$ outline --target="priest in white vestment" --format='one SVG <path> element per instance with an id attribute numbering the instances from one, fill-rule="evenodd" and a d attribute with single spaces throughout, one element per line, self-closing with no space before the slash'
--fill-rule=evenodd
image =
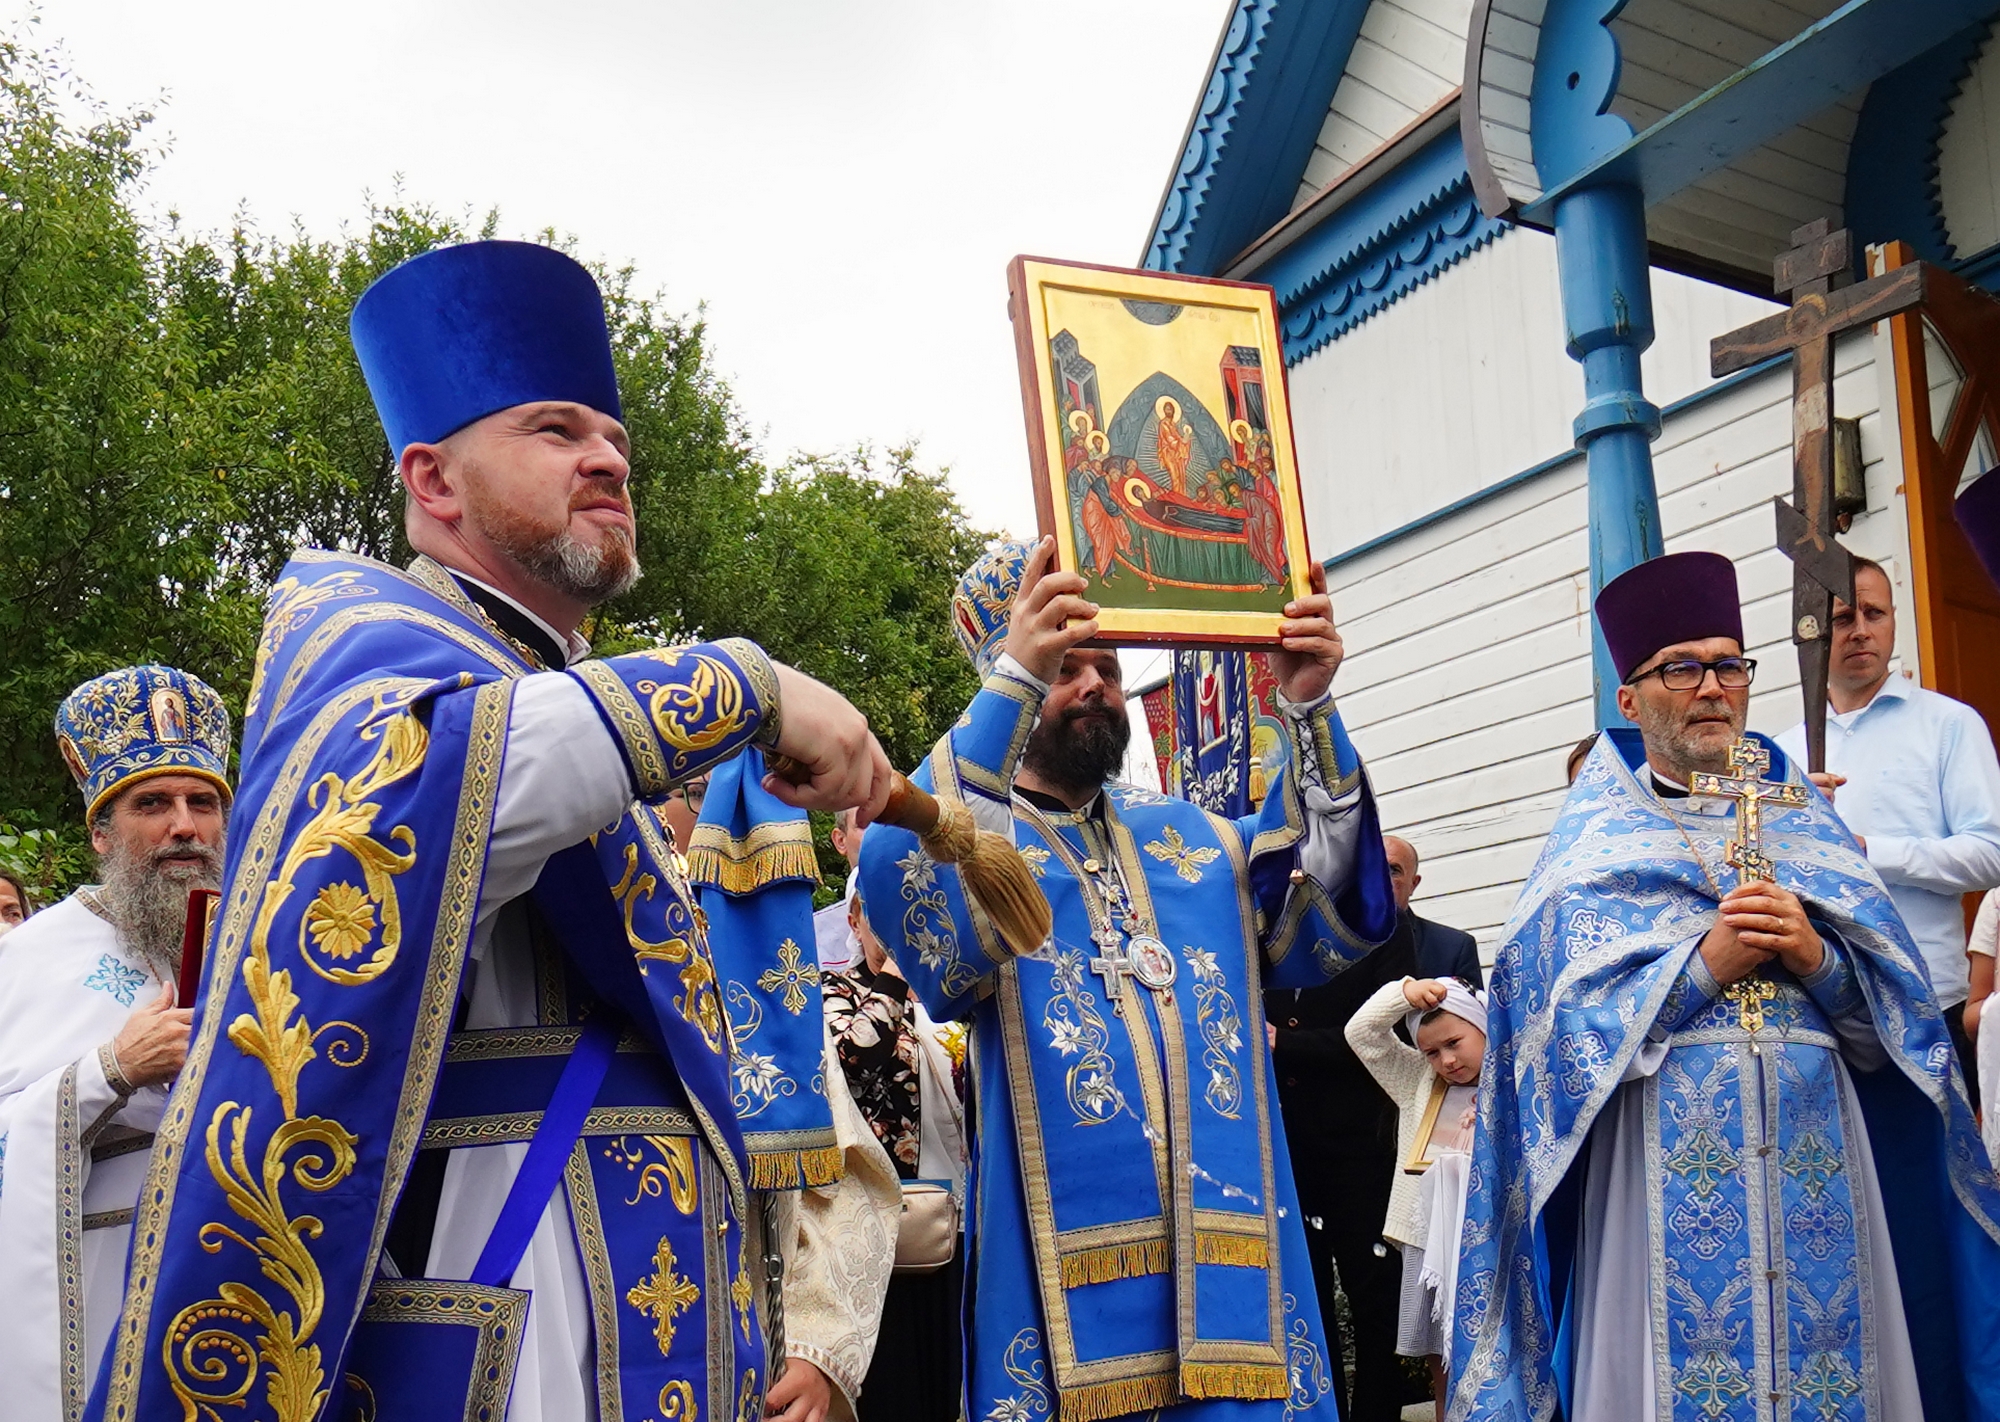
<path id="1" fill-rule="evenodd" d="M 103 883 L 81 889 L 10 933 L 0 955 L 0 1304 L 9 1320 L 0 1330 L 0 1368 L 10 1422 L 74 1422 L 119 1309 L 130 1224 L 166 1089 L 185 1056 L 191 1014 L 173 1003 L 189 891 L 219 886 L 228 785 L 224 773 L 230 733 L 228 715 L 215 691 L 179 670 L 149 665 L 119 670 L 78 687 L 58 712 L 57 730 L 65 760 L 79 777 Z"/>

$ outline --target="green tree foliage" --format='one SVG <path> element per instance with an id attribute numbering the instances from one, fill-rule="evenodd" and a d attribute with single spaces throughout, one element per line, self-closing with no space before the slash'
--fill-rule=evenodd
<path id="1" fill-rule="evenodd" d="M 396 471 L 346 335 L 348 315 L 366 285 L 397 262 L 438 245 L 496 233 L 497 214 L 477 228 L 416 204 L 371 205 L 359 231 L 320 241 L 301 231 L 273 240 L 243 222 L 223 241 L 147 225 L 137 202 L 152 157 L 140 141 L 149 114 L 106 114 L 53 57 L 17 36 L 0 40 L 0 827 L 0 856 L 49 890 L 65 888 L 86 865 L 75 793 L 53 745 L 51 714 L 63 694 L 91 675 L 145 659 L 174 663 L 212 682 L 236 711 L 246 694 L 264 594 L 296 546 L 336 547 L 395 562 L 407 560 Z M 636 290 L 633 270 L 593 264 L 604 287 L 629 431 L 645 580 L 584 630 L 602 647 L 743 634 L 845 692 L 868 713 L 898 764 L 913 765 L 969 698 L 974 682 L 949 633 L 948 587 L 981 546 L 940 475 L 917 469 L 910 451 L 801 459 L 773 473 L 761 464 L 730 392 L 710 364 L 704 327 Z"/>

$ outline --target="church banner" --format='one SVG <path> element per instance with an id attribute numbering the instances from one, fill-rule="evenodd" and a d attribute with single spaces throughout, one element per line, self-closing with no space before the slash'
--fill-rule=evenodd
<path id="1" fill-rule="evenodd" d="M 1166 792 L 1233 819 L 1256 812 L 1288 755 L 1290 742 L 1276 705 L 1277 683 L 1267 654 L 1193 650 L 1176 652 L 1171 680 L 1158 691 L 1171 708 L 1168 716 L 1154 719 L 1154 694 L 1149 692 L 1145 702 L 1158 751 L 1163 720 L 1167 737 L 1161 782 Z"/>

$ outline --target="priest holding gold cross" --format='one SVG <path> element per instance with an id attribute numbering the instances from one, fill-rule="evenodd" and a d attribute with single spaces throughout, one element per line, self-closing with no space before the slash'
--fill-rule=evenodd
<path id="1" fill-rule="evenodd" d="M 1489 1039 L 1456 1305 L 1449 1417 L 1619 1422 L 1678 1419 L 1931 1419 L 1999 1416 L 2000 1192 L 1979 1141 L 1922 959 L 1880 880 L 1826 800 L 1769 741 L 1745 732 L 1755 662 L 1745 656 L 1734 565 L 1715 553 L 1676 553 L 1641 564 L 1605 585 L 1595 605 L 1630 727 L 1607 730 L 1578 777 L 1514 912 L 1492 973 Z"/>

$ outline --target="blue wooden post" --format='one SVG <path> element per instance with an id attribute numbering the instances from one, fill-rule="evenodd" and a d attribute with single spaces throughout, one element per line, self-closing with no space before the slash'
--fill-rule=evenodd
<path id="1" fill-rule="evenodd" d="M 1641 354 L 1654 340 L 1643 196 L 1636 186 L 1609 184 L 1577 191 L 1558 202 L 1554 216 L 1568 353 L 1584 367 L 1586 402 L 1574 423 L 1575 443 L 1588 453 L 1590 596 L 1623 571 L 1664 551 L 1649 444 L 1660 432 L 1660 413 L 1642 394 Z M 1595 696 L 1598 727 L 1624 724 L 1615 704 L 1618 679 L 1593 618 Z"/>

